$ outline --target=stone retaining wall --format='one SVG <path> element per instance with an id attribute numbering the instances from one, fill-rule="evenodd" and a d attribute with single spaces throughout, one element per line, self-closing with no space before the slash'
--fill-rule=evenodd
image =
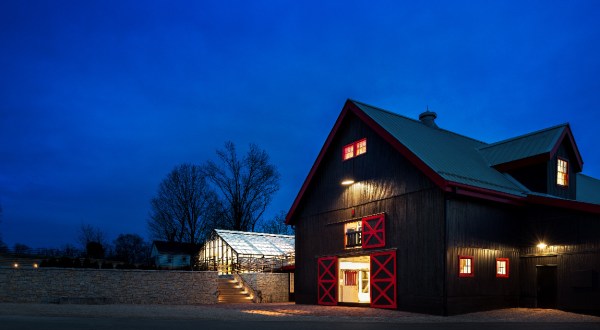
<path id="1" fill-rule="evenodd" d="M 55 303 L 106 303 L 129 304 L 217 304 L 217 272 L 164 271 L 148 270 L 76 269 L 52 268 L 24 269 L 15 269 L 5 268 L 0 270 L 0 302 Z"/>
<path id="2" fill-rule="evenodd" d="M 252 287 L 259 297 L 256 302 L 266 303 L 285 302 L 289 301 L 289 274 L 285 273 L 241 273 L 240 275 L 246 283 Z"/>

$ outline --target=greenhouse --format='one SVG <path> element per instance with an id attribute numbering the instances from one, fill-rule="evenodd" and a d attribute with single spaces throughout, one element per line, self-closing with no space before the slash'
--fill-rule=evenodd
<path id="1" fill-rule="evenodd" d="M 217 229 L 213 231 L 212 235 L 205 243 L 199 253 L 199 267 L 203 269 L 217 271 L 221 274 L 230 274 L 234 272 L 272 272 L 290 270 L 294 265 L 294 243 L 295 239 L 293 235 L 284 235 L 238 231 L 224 230 Z"/>

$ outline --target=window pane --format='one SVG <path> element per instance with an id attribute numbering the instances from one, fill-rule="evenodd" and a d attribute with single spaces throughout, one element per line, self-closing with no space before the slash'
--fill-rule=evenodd
<path id="1" fill-rule="evenodd" d="M 563 186 L 567 186 L 568 184 L 568 162 L 562 159 L 558 159 L 557 164 L 557 184 Z"/>
<path id="2" fill-rule="evenodd" d="M 469 258 L 461 258 L 460 260 L 459 269 L 460 267 L 459 272 L 462 274 L 471 274 L 472 272 L 472 260 Z"/>
<path id="3" fill-rule="evenodd" d="M 343 159 L 346 160 L 351 158 L 354 157 L 354 145 L 349 145 L 345 147 L 344 146 L 343 153 Z"/>
<path id="4" fill-rule="evenodd" d="M 361 221 L 350 222 L 345 224 L 345 239 L 347 248 L 354 247 L 360 247 L 362 244 L 362 230 L 361 225 L 362 225 Z"/>
<path id="5" fill-rule="evenodd" d="M 506 262 L 504 261 L 497 261 L 497 274 L 504 275 L 506 274 Z"/>
<path id="6" fill-rule="evenodd" d="M 359 141 L 356 143 L 356 155 L 360 155 L 366 153 L 367 149 L 367 141 L 368 140 L 364 139 Z"/>

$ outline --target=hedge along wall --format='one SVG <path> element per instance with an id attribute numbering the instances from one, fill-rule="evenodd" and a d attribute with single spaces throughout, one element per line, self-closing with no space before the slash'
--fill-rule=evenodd
<path id="1" fill-rule="evenodd" d="M 148 270 L 76 269 L 52 268 L 24 269 L 15 269 L 5 268 L 0 270 L 0 302 L 56 303 L 102 303 L 135 304 L 217 304 L 217 272 L 164 271 Z"/>
<path id="2" fill-rule="evenodd" d="M 258 299 L 258 302 L 266 303 L 283 302 L 289 301 L 289 296 L 290 282 L 288 273 L 241 273 L 239 274 L 246 283 L 253 288 L 256 293 L 259 294 L 262 299 Z"/>

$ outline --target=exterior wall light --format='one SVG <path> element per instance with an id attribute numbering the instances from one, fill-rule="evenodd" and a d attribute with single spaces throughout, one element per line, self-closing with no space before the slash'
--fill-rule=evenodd
<path id="1" fill-rule="evenodd" d="M 355 183 L 355 181 L 351 179 L 345 179 L 340 183 L 343 185 L 348 186 L 346 185 L 351 185 Z"/>
<path id="2" fill-rule="evenodd" d="M 18 268 L 19 266 L 19 264 L 18 263 L 14 263 L 13 266 L 14 268 Z"/>
<path id="3" fill-rule="evenodd" d="M 541 243 L 537 244 L 537 248 L 542 249 L 544 249 L 548 246 L 543 242 L 539 242 Z"/>
<path id="4" fill-rule="evenodd" d="M 33 266 L 34 269 L 36 269 L 40 266 L 36 263 L 34 263 Z"/>

